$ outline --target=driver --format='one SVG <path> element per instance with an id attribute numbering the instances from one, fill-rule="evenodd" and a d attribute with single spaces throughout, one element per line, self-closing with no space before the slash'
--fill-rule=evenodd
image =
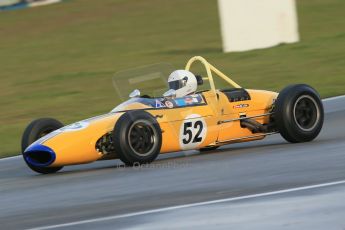
<path id="1" fill-rule="evenodd" d="M 170 74 L 168 79 L 169 89 L 171 90 L 175 90 L 176 94 L 176 97 L 183 97 L 188 95 L 193 94 L 196 92 L 198 83 L 197 80 L 196 76 L 191 72 L 186 70 L 176 70 Z"/>

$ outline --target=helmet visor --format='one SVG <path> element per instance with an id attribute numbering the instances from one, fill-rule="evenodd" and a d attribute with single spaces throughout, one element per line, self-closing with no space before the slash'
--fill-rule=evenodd
<path id="1" fill-rule="evenodd" d="M 169 82 L 169 88 L 172 89 L 176 90 L 181 88 L 183 85 L 181 84 L 181 80 L 175 80 L 177 81 L 173 81 Z"/>

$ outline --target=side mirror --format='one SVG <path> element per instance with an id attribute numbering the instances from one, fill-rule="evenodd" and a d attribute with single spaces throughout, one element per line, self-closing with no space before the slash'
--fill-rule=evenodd
<path id="1" fill-rule="evenodd" d="M 128 95 L 130 96 L 128 97 L 133 98 L 140 97 L 140 93 L 141 94 L 139 90 L 137 89 L 136 89 Z"/>
<path id="2" fill-rule="evenodd" d="M 164 99 L 165 98 L 175 98 L 176 96 L 176 90 L 172 89 L 171 89 L 167 91 L 163 94 Z"/>

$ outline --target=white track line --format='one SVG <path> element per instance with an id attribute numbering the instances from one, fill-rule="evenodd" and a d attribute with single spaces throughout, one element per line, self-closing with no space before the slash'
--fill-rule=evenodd
<path id="1" fill-rule="evenodd" d="M 345 98 L 345 95 L 339 95 L 341 96 L 332 97 L 323 99 L 323 101 L 329 101 L 341 99 Z"/>
<path id="2" fill-rule="evenodd" d="M 5 157 L 7 158 L 0 159 L 0 161 L 8 161 L 16 159 L 18 159 L 22 156 L 18 155 L 20 156 Z"/>
<path id="3" fill-rule="evenodd" d="M 98 222 L 113 220 L 150 214 L 165 212 L 170 211 L 187 208 L 209 205 L 228 202 L 235 201 L 264 197 L 268 196 L 281 194 L 293 192 L 325 187 L 337 185 L 341 184 L 345 184 L 345 180 L 340 180 L 342 181 L 338 181 L 313 185 L 280 190 L 269 192 L 261 193 L 250 195 L 236 197 L 221 199 L 208 201 L 181 205 L 174 206 L 144 211 L 129 213 L 128 214 L 116 215 L 106 217 L 96 218 L 85 220 L 61 224 L 44 226 L 30 229 L 28 230 L 43 230 L 60 228 L 80 225 Z"/>
<path id="4" fill-rule="evenodd" d="M 332 97 L 321 100 L 325 102 L 328 101 L 329 101 L 341 99 L 345 98 L 345 95 L 339 95 L 341 96 Z M 13 157 L 9 157 L 0 159 L 0 161 L 11 160 L 11 159 L 21 157 L 19 156 L 15 156 Z"/>

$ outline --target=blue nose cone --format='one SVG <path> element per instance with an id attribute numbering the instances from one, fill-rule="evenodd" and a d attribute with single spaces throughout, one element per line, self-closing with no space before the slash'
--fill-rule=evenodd
<path id="1" fill-rule="evenodd" d="M 31 165 L 33 166 L 40 167 L 46 167 L 50 165 L 55 161 L 56 157 L 56 155 L 54 151 L 50 148 L 46 146 L 39 144 L 35 144 L 33 145 L 28 147 L 23 154 L 26 162 Z"/>

